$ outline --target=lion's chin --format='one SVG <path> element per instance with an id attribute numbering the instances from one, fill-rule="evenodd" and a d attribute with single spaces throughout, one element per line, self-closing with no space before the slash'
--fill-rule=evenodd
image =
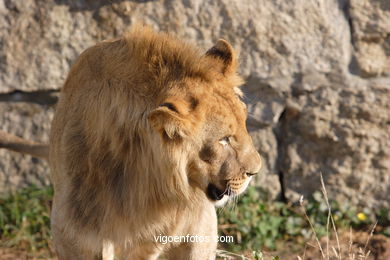
<path id="1" fill-rule="evenodd" d="M 217 201 L 214 201 L 214 206 L 218 208 L 222 207 L 228 202 L 230 197 L 226 195 L 224 195 L 223 198 Z"/>

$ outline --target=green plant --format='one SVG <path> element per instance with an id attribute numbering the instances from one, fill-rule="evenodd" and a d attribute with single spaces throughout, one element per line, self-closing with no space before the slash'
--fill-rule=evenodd
<path id="1" fill-rule="evenodd" d="M 294 204 L 287 204 L 279 202 L 271 202 L 267 199 L 267 195 L 261 190 L 254 187 L 249 187 L 245 195 L 238 199 L 237 203 L 222 209 L 219 213 L 219 225 L 221 235 L 229 235 L 234 237 L 235 243 L 224 245 L 226 249 L 234 252 L 272 250 L 280 249 L 286 242 L 293 241 L 302 244 L 310 238 L 313 232 L 310 225 L 307 220 L 305 215 L 298 203 Z M 383 228 L 383 234 L 390 235 L 390 214 L 388 210 L 382 210 L 376 213 L 365 208 L 360 208 L 344 203 L 342 204 L 335 201 L 328 201 L 336 228 L 347 228 L 352 227 L 355 229 L 369 229 L 375 222 L 378 219 Z M 306 200 L 304 206 L 308 217 L 313 226 L 316 235 L 320 238 L 327 235 L 329 231 L 328 220 L 329 208 L 327 202 L 321 192 L 316 192 Z"/>
<path id="2" fill-rule="evenodd" d="M 50 239 L 50 225 L 49 210 L 53 192 L 52 187 L 46 187 L 40 188 L 32 186 L 10 194 L 10 195 L 0 198 L 0 230 L 1 246 L 13 246 L 22 247 L 31 251 L 35 251 L 48 248 Z"/>
<path id="3" fill-rule="evenodd" d="M 264 198 L 264 195 L 253 187 L 250 187 L 244 196 L 241 197 L 233 209 L 225 208 L 220 212 L 219 216 L 220 230 L 223 235 L 229 235 L 235 237 L 235 244 L 227 244 L 227 248 L 236 252 L 248 250 L 260 250 L 264 248 L 271 249 L 276 249 L 276 241 L 280 240 L 284 237 L 284 233 L 287 220 L 286 216 L 290 217 L 288 226 L 289 232 L 296 233 L 298 232 L 291 223 L 295 221 L 299 221 L 298 218 L 294 219 L 295 214 L 285 207 L 284 203 L 276 202 L 272 203 L 262 202 L 261 198 Z"/>

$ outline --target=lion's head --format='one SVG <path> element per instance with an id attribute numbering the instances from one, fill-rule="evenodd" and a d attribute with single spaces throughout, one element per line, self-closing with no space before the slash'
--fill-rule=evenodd
<path id="1" fill-rule="evenodd" d="M 173 84 L 168 92 L 161 96 L 158 107 L 149 114 L 149 119 L 153 127 L 160 136 L 163 148 L 161 152 L 171 155 L 167 157 L 163 157 L 171 166 L 180 168 L 186 175 L 190 184 L 203 190 L 207 195 L 209 199 L 217 204 L 223 204 L 230 197 L 241 194 L 247 187 L 253 175 L 259 172 L 261 165 L 261 159 L 253 144 L 246 128 L 246 120 L 247 112 L 246 105 L 240 100 L 242 93 L 238 87 L 243 81 L 236 73 L 237 61 L 235 53 L 230 44 L 223 40 L 219 40 L 215 46 L 208 51 L 199 61 L 200 65 L 208 67 L 207 77 L 185 77 Z"/>

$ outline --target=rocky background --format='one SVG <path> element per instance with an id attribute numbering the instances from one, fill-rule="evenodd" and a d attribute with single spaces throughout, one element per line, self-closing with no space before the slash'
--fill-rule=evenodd
<path id="1" fill-rule="evenodd" d="M 58 93 L 74 60 L 83 50 L 99 41 L 119 36 L 134 23 L 147 23 L 157 30 L 170 31 L 205 50 L 212 46 L 217 39 L 225 38 L 239 51 L 241 64 L 240 71 L 247 81 L 244 90 L 250 113 L 248 125 L 257 147 L 266 162 L 262 175 L 257 178 L 257 184 L 270 192 L 271 198 L 296 200 L 300 194 L 308 195 L 320 188 L 319 173 L 323 173 L 330 197 L 375 208 L 390 207 L 390 0 L 239 0 L 172 0 L 160 1 L 46 0 L 0 0 L 0 129 L 37 141 L 47 141 L 52 117 Z M 32 183 L 40 185 L 49 183 L 47 162 L 18 154 L 0 150 L 0 192 L 6 192 Z"/>

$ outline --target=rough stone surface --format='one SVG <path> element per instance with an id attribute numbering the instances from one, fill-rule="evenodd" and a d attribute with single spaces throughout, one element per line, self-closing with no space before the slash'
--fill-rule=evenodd
<path id="1" fill-rule="evenodd" d="M 172 31 L 179 36 L 197 44 L 203 48 L 208 48 L 219 38 L 224 38 L 230 41 L 241 54 L 241 71 L 247 76 L 254 73 L 263 77 L 289 75 L 311 67 L 323 72 L 344 68 L 350 59 L 349 31 L 348 25 L 337 2 L 331 1 L 310 1 L 300 0 L 293 4 L 281 0 L 275 1 L 263 0 L 255 2 L 250 0 L 238 1 L 231 0 L 221 1 L 194 0 L 154 1 L 82 1 L 50 0 L 46 1 L 28 0 L 0 0 L 0 69 L 0 93 L 17 89 L 29 91 L 40 89 L 57 89 L 61 87 L 71 64 L 81 51 L 101 40 L 118 36 L 130 28 L 130 24 L 139 23 L 149 24 L 158 30 Z"/>
<path id="2" fill-rule="evenodd" d="M 353 40 L 356 51 L 356 57 L 358 66 L 361 71 L 362 76 L 368 77 L 382 75 L 390 76 L 390 1 L 386 0 L 351 0 L 350 3 L 351 7 L 350 12 L 353 29 Z"/>
<path id="3" fill-rule="evenodd" d="M 49 90 L 60 88 L 73 61 L 86 48 L 101 40 L 119 36 L 133 24 L 140 23 L 148 24 L 157 30 L 170 31 L 205 50 L 219 38 L 226 38 L 240 53 L 240 71 L 247 81 L 244 90 L 249 113 L 248 126 L 255 143 L 264 158 L 265 166 L 261 175 L 257 179 L 258 185 L 269 190 L 272 198 L 276 198 L 281 192 L 279 180 L 282 180 L 287 198 L 294 200 L 298 194 L 309 194 L 320 186 L 319 172 L 322 172 L 332 198 L 347 199 L 372 207 L 390 206 L 388 199 L 390 195 L 389 135 L 390 73 L 389 15 L 390 9 L 388 0 L 299 0 L 293 1 L 275 0 L 239 1 L 229 0 L 213 1 L 203 0 L 135 1 L 76 0 L 0 0 L 0 103 L 1 107 L 8 112 L 0 117 L 2 129 L 35 140 L 46 140 L 52 111 L 46 112 L 45 106 L 30 103 L 51 104 L 44 94 Z M 27 167 L 29 158 L 1 151 L 0 176 L 26 176 L 25 183 L 31 182 L 29 176 L 46 176 L 47 167 L 40 162 Z M 27 104 L 14 104 L 15 96 L 6 94 L 15 91 L 33 91 L 29 98 L 21 99 Z M 9 182 L 16 186 L 23 182 L 21 177 L 9 177 L 19 181 Z M 38 109 L 40 113 L 26 115 L 32 108 Z M 12 165 L 23 165 L 22 171 Z"/>
<path id="4" fill-rule="evenodd" d="M 293 86 L 293 99 L 296 103 L 297 113 L 285 117 L 280 121 L 281 126 L 279 136 L 282 140 L 283 154 L 279 165 L 284 173 L 284 179 L 287 190 L 287 197 L 297 199 L 301 193 L 307 195 L 321 188 L 319 175 L 322 172 L 329 191 L 332 196 L 340 201 L 347 201 L 372 207 L 382 207 L 387 205 L 390 189 L 390 79 L 380 79 L 365 81 L 351 77 L 341 78 L 337 75 L 328 77 L 328 81 L 321 81 L 321 75 L 306 75 L 302 78 L 302 82 L 307 77 L 319 78 L 311 84 L 310 95 L 301 88 L 304 84 L 300 82 Z"/>
<path id="5" fill-rule="evenodd" d="M 54 110 L 52 107 L 44 107 L 35 104 L 15 103 L 0 103 L 0 123 L 1 129 L 32 140 L 48 142 L 48 134 Z M 47 162 L 43 160 L 34 158 L 14 152 L 0 149 L 0 193 L 16 189 L 30 184 L 41 185 L 49 184 L 49 168 Z"/>

